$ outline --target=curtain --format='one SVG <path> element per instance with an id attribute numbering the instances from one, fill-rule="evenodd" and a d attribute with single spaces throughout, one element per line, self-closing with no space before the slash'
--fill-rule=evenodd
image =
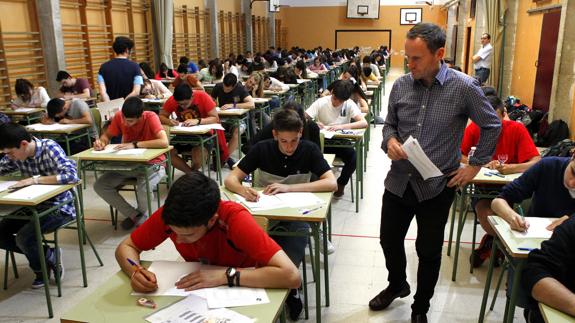
<path id="1" fill-rule="evenodd" d="M 173 31 L 173 0 L 153 0 L 154 39 L 157 50 L 155 51 L 157 66 L 164 62 L 169 68 L 173 68 L 172 53 Z"/>
<path id="2" fill-rule="evenodd" d="M 498 90 L 502 77 L 502 68 L 503 62 L 504 46 L 505 16 L 507 12 L 507 0 L 484 0 L 485 12 L 486 13 L 487 31 L 491 36 L 491 43 L 493 48 L 490 78 L 486 82 Z"/>

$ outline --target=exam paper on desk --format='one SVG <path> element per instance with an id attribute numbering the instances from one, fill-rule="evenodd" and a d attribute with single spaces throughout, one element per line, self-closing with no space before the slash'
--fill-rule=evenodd
<path id="1" fill-rule="evenodd" d="M 140 148 L 128 149 L 118 150 L 114 149 L 119 145 L 117 144 L 109 144 L 102 150 L 92 150 L 93 155 L 94 154 L 99 154 L 114 153 L 118 155 L 140 155 L 144 154 L 147 149 L 145 148 Z"/>
<path id="2" fill-rule="evenodd" d="M 51 124 L 44 124 L 38 123 L 40 124 L 34 124 L 26 126 L 27 129 L 35 131 L 48 131 L 63 130 L 75 128 L 78 125 L 74 124 L 61 124 L 57 123 Z"/>
<path id="3" fill-rule="evenodd" d="M 10 187 L 16 184 L 18 182 L 16 181 L 6 181 L 4 182 L 0 182 L 0 192 L 2 192 L 6 190 Z"/>
<path id="4" fill-rule="evenodd" d="M 189 131 L 191 132 L 203 130 L 225 130 L 222 125 L 218 123 L 201 125 L 189 126 L 184 126 L 181 122 L 178 126 L 174 126 L 173 125 L 172 130 L 177 131 Z"/>
<path id="5" fill-rule="evenodd" d="M 518 231 L 510 229 L 512 233 L 515 238 L 542 238 L 549 239 L 554 231 L 547 230 L 546 227 L 551 224 L 554 218 L 528 217 L 524 219 L 529 223 L 529 227 L 527 231 L 523 232 Z"/>
<path id="6" fill-rule="evenodd" d="M 403 143 L 402 147 L 408 157 L 408 159 L 412 164 L 418 171 L 424 180 L 434 177 L 442 176 L 443 174 L 433 163 L 425 153 L 421 147 L 416 139 L 411 136 Z"/>
<path id="7" fill-rule="evenodd" d="M 30 185 L 12 193 L 8 194 L 4 196 L 5 199 L 22 200 L 30 200 L 56 190 L 60 188 L 60 185 Z"/>
<path id="8" fill-rule="evenodd" d="M 324 204 L 322 200 L 318 198 L 315 194 L 307 192 L 300 192 L 280 193 L 273 195 L 267 195 L 260 192 L 258 202 L 248 202 L 245 198 L 238 194 L 234 194 L 237 200 L 252 211 L 257 211 L 275 209 L 287 207 L 296 208 L 312 206 L 316 206 Z"/>

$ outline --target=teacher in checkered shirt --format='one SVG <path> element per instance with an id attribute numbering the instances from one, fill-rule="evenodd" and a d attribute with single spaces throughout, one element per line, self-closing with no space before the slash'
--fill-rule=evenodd
<path id="1" fill-rule="evenodd" d="M 483 165 L 489 162 L 494 151 L 500 130 L 500 122 L 480 88 L 477 80 L 447 67 L 443 62 L 446 34 L 439 26 L 429 23 L 419 23 L 406 34 L 405 53 L 411 73 L 402 76 L 394 83 L 389 99 L 388 114 L 384 125 L 382 147 L 392 161 L 391 168 L 386 178 L 382 204 L 380 234 L 380 242 L 385 256 L 389 285 L 369 302 L 371 310 L 384 310 L 395 298 L 408 296 L 411 292 L 406 277 L 406 258 L 404 240 L 414 215 L 418 225 L 416 247 L 419 263 L 417 274 L 417 288 L 412 306 L 411 322 L 427 322 L 426 316 L 439 274 L 445 226 L 456 187 L 462 187 L 473 179 Z M 425 153 L 444 175 L 424 180 L 416 169 L 408 160 L 401 144 L 411 136 L 417 139 Z M 479 142 L 474 156 L 470 158 L 468 165 L 460 166 L 461 153 L 459 149 L 468 118 L 474 121 L 481 129 Z"/>

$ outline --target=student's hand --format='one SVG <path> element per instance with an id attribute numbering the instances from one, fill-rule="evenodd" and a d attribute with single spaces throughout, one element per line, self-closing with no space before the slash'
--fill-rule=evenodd
<path id="1" fill-rule="evenodd" d="M 493 160 L 491 161 L 485 165 L 485 167 L 491 169 L 491 170 L 495 170 L 498 165 L 499 165 L 499 161 L 497 160 Z"/>
<path id="2" fill-rule="evenodd" d="M 447 187 L 453 187 L 457 186 L 459 187 L 463 187 L 475 177 L 480 170 L 481 166 L 464 165 L 464 166 L 449 174 L 449 176 L 453 176 L 449 182 L 447 183 Z"/>
<path id="3" fill-rule="evenodd" d="M 405 152 L 402 147 L 401 143 L 396 139 L 396 138 L 392 137 L 388 140 L 387 145 L 387 153 L 388 157 L 392 160 L 397 160 L 406 159 L 408 158 Z"/>
<path id="4" fill-rule="evenodd" d="M 219 108 L 222 110 L 232 109 L 233 108 L 233 104 L 226 104 L 222 106 Z"/>
<path id="5" fill-rule="evenodd" d="M 514 214 L 510 221 L 509 222 L 511 229 L 517 231 L 521 232 L 525 232 L 529 229 L 529 224 L 524 218 L 517 214 Z"/>
<path id="6" fill-rule="evenodd" d="M 31 176 L 30 178 L 24 179 L 19 181 L 13 185 L 9 187 L 9 189 L 13 189 L 23 187 L 29 186 L 35 184 L 33 179 Z"/>
<path id="7" fill-rule="evenodd" d="M 515 172 L 514 167 L 512 164 L 499 164 L 498 160 L 497 162 L 497 166 L 496 164 L 495 169 L 499 171 L 499 173 L 504 175 L 511 174 Z"/>
<path id="8" fill-rule="evenodd" d="M 157 280 L 155 274 L 142 267 L 141 267 L 131 276 L 131 285 L 132 289 L 136 292 L 151 292 L 156 291 L 158 287 Z"/>
<path id="9" fill-rule="evenodd" d="M 189 127 L 194 126 L 198 124 L 198 120 L 196 119 L 188 119 L 183 122 L 183 126 Z"/>
<path id="10" fill-rule="evenodd" d="M 195 272 L 189 274 L 181 278 L 175 285 L 178 289 L 184 289 L 187 291 L 199 289 L 204 288 L 215 287 L 227 284 L 226 269 L 218 269 L 216 270 L 202 270 Z"/>
<path id="11" fill-rule="evenodd" d="M 263 194 L 270 195 L 274 195 L 278 193 L 290 192 L 290 188 L 289 185 L 277 183 L 274 183 L 269 185 L 264 189 Z"/>
<path id="12" fill-rule="evenodd" d="M 45 115 L 43 118 L 42 116 L 41 123 L 47 125 L 56 123 L 55 122 L 54 120 L 50 118 Z"/>
<path id="13" fill-rule="evenodd" d="M 179 126 L 180 123 L 179 120 L 175 119 L 170 119 L 170 122 L 171 126 Z"/>
<path id="14" fill-rule="evenodd" d="M 329 125 L 331 126 L 327 126 L 327 130 L 329 131 L 333 131 L 342 130 L 344 129 L 344 125 Z"/>
<path id="15" fill-rule="evenodd" d="M 134 149 L 136 148 L 133 143 L 121 143 L 123 144 L 119 144 L 113 148 L 115 149 L 113 150 L 119 150 Z"/>
<path id="16" fill-rule="evenodd" d="M 248 187 L 243 187 L 243 192 L 240 193 L 240 195 L 250 202 L 257 202 L 259 199 L 259 194 L 255 189 Z"/>
<path id="17" fill-rule="evenodd" d="M 59 123 L 62 124 L 71 124 L 71 120 L 66 118 L 64 118 L 60 120 Z"/>
<path id="18" fill-rule="evenodd" d="M 106 149 L 105 148 L 106 144 L 99 139 L 96 139 L 94 142 L 93 146 L 94 150 L 98 151 Z"/>
<path id="19" fill-rule="evenodd" d="M 547 226 L 546 229 L 550 231 L 553 231 L 556 227 L 560 225 L 570 217 L 567 215 L 565 215 L 561 217 L 552 221 L 552 223 Z"/>

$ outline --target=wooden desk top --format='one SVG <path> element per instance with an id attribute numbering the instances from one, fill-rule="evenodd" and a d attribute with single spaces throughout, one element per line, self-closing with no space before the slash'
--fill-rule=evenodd
<path id="1" fill-rule="evenodd" d="M 137 155 L 119 155 L 115 153 L 107 153 L 97 154 L 93 153 L 93 148 L 83 151 L 70 157 L 76 160 L 102 161 L 125 162 L 146 163 L 170 151 L 174 147 L 170 146 L 166 148 L 154 148 L 156 149 L 147 148 L 143 154 Z"/>
<path id="2" fill-rule="evenodd" d="M 249 109 L 242 109 L 238 108 L 234 109 L 220 110 L 220 108 L 218 107 L 216 108 L 219 116 L 236 116 L 236 117 L 245 115 L 246 114 L 251 110 Z"/>
<path id="3" fill-rule="evenodd" d="M 201 135 L 209 133 L 211 131 L 210 129 L 194 127 L 190 127 L 185 127 L 185 131 L 182 126 L 177 128 L 175 127 L 170 127 L 169 131 L 170 135 Z"/>
<path id="4" fill-rule="evenodd" d="M 20 108 L 15 110 L 9 109 L 5 109 L 1 110 L 1 112 L 7 115 L 29 115 L 44 112 L 45 110 L 41 108 Z"/>
<path id="5" fill-rule="evenodd" d="M 139 306 L 136 303 L 141 296 L 136 296 L 130 295 L 131 290 L 129 279 L 124 273 L 120 271 L 115 274 L 84 299 L 80 300 L 76 305 L 60 317 L 61 323 L 69 323 L 88 322 L 93 323 L 116 322 L 144 322 L 143 318 L 162 308 L 166 307 L 184 298 L 183 297 L 175 296 L 156 296 L 151 298 L 158 304 L 156 309 Z M 267 294 L 271 303 L 254 306 L 235 307 L 230 309 L 251 318 L 257 318 L 257 322 L 274 322 L 282 308 L 283 303 L 289 290 L 285 289 L 266 289 Z"/>
<path id="6" fill-rule="evenodd" d="M 5 205 L 28 206 L 35 206 L 44 202 L 64 192 L 74 188 L 74 187 L 80 183 L 76 183 L 74 184 L 56 185 L 58 188 L 51 191 L 33 199 L 16 199 L 6 198 L 7 194 L 8 195 L 12 193 L 7 190 L 0 192 L 0 205 Z M 0 182 L 19 180 L 19 178 L 15 178 L 1 177 Z"/>
<path id="7" fill-rule="evenodd" d="M 268 98 L 253 98 L 255 104 L 262 104 L 267 103 L 272 99 Z"/>
<path id="8" fill-rule="evenodd" d="M 482 167 L 478 174 L 474 178 L 470 183 L 477 184 L 491 184 L 504 185 L 511 182 L 522 175 L 522 173 L 511 174 L 498 176 L 494 175 L 488 176 L 485 174 L 494 171 L 487 168 Z"/>
<path id="9" fill-rule="evenodd" d="M 57 129 L 42 129 L 38 130 L 34 128 L 38 125 L 44 126 L 40 123 L 29 125 L 24 127 L 31 133 L 50 134 L 68 134 L 68 135 L 79 130 L 85 129 L 91 127 L 91 125 L 85 124 L 68 124 L 62 126 L 66 126 L 65 128 Z"/>
<path id="10" fill-rule="evenodd" d="M 323 207 L 308 214 L 303 215 L 298 208 L 291 208 L 291 207 L 266 210 L 252 212 L 249 208 L 246 208 L 251 214 L 268 218 L 270 220 L 290 221 L 321 222 L 326 221 L 327 215 L 333 192 L 317 192 L 313 193 L 325 203 Z M 219 190 L 222 192 L 222 198 L 237 202 L 236 196 L 222 185 Z M 256 190 L 261 191 L 264 189 L 262 188 L 256 188 Z"/>
<path id="11" fill-rule="evenodd" d="M 575 323 L 575 317 L 571 316 L 556 309 L 546 305 L 542 303 L 539 303 L 539 307 L 541 311 L 543 317 L 546 323 Z"/>
<path id="12" fill-rule="evenodd" d="M 345 133 L 336 132 L 332 139 L 353 139 L 355 140 L 363 138 L 364 134 L 366 130 L 365 128 L 361 129 L 350 129 L 354 132 L 352 133 Z M 328 139 L 326 138 L 326 140 L 330 140 Z"/>
<path id="13" fill-rule="evenodd" d="M 547 239 L 537 238 L 516 238 L 512 233 L 509 224 L 504 220 L 498 216 L 494 215 L 488 217 L 489 222 L 490 226 L 494 229 L 499 239 L 502 243 L 507 251 L 513 258 L 517 258 L 522 259 L 527 258 L 529 251 L 527 250 L 520 250 L 517 248 L 530 248 L 528 249 L 540 248 L 541 243 Z"/>
<path id="14" fill-rule="evenodd" d="M 290 90 L 273 91 L 275 90 L 264 90 L 264 95 L 279 95 L 287 93 Z"/>

